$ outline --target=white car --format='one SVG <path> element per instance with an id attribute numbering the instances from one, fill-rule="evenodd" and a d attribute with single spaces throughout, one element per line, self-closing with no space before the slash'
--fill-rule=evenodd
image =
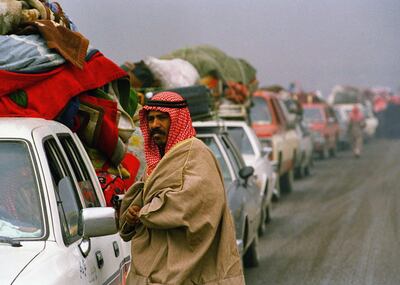
<path id="1" fill-rule="evenodd" d="M 242 257 L 244 267 L 255 267 L 259 265 L 258 243 L 259 231 L 262 220 L 262 197 L 258 195 L 259 191 L 254 174 L 254 168 L 246 165 L 243 159 L 229 134 L 225 131 L 213 128 L 200 128 L 197 137 L 205 143 L 210 149 L 219 163 L 222 176 L 223 176 L 225 189 L 227 194 L 228 205 L 234 221 L 236 237 L 236 241 L 239 253 Z"/>
<path id="2" fill-rule="evenodd" d="M 356 104 L 362 111 L 363 115 L 364 115 L 365 121 L 364 135 L 366 139 L 370 139 L 374 137 L 378 126 L 378 120 L 373 113 L 372 108 L 370 105 L 363 105 L 359 103 Z M 348 123 L 349 115 L 355 104 L 354 104 L 335 104 L 334 107 L 335 111 L 340 114 L 344 121 Z"/>
<path id="3" fill-rule="evenodd" d="M 241 153 L 246 165 L 251 166 L 255 169 L 256 182 L 260 191 L 260 196 L 262 196 L 263 205 L 262 222 L 260 225 L 259 233 L 262 234 L 266 231 L 265 225 L 270 219 L 271 200 L 274 193 L 278 195 L 276 184 L 277 180 L 277 175 L 268 157 L 270 149 L 262 149 L 261 145 L 258 138 L 251 127 L 250 127 L 243 121 L 207 121 L 205 122 L 197 121 L 192 123 L 198 132 L 201 128 L 215 128 L 222 127 L 227 130 L 230 136 L 233 140 Z"/>
<path id="4" fill-rule="evenodd" d="M 83 284 L 123 284 L 130 265 L 130 245 L 122 240 L 117 232 L 115 208 L 105 207 L 106 203 L 93 167 L 78 137 L 65 126 L 59 123 L 42 119 L 24 118 L 0 118 L 0 172 L 3 180 L 0 190 L 0 284 L 41 284 L 64 284 L 68 285 Z"/>
<path id="5" fill-rule="evenodd" d="M 376 116 L 374 115 L 373 110 L 372 104 L 368 101 L 362 106 L 364 106 L 363 110 L 365 118 L 366 125 L 364 129 L 364 133 L 365 133 L 367 139 L 373 138 L 375 135 L 379 122 Z"/>
<path id="6" fill-rule="evenodd" d="M 297 154 L 295 168 L 295 174 L 297 178 L 299 178 L 310 175 L 311 171 L 311 168 L 313 164 L 313 139 L 311 134 L 309 130 L 299 121 L 296 125 L 296 131 L 300 139 L 300 145 Z"/>

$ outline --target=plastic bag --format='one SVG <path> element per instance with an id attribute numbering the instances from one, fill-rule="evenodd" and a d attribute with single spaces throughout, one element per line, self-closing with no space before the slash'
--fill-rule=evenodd
<path id="1" fill-rule="evenodd" d="M 178 58 L 169 60 L 163 60 L 152 57 L 147 57 L 144 61 L 155 77 L 160 80 L 163 88 L 170 88 L 185 87 L 194 85 L 198 82 L 199 78 L 199 74 L 192 64 L 187 61 Z"/>

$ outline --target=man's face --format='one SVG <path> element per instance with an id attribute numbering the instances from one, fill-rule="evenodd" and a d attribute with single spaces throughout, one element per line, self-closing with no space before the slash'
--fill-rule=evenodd
<path id="1" fill-rule="evenodd" d="M 164 147 L 166 144 L 168 136 L 170 125 L 170 118 L 168 113 L 157 111 L 149 111 L 147 115 L 148 126 L 150 133 L 151 138 L 152 138 L 157 145 L 160 146 Z"/>

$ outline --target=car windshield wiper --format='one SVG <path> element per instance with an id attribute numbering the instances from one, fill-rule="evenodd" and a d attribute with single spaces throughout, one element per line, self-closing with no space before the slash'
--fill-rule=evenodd
<path id="1" fill-rule="evenodd" d="M 20 247 L 22 246 L 19 240 L 16 240 L 12 238 L 8 237 L 0 236 L 0 243 L 7 243 L 11 245 L 13 247 Z"/>

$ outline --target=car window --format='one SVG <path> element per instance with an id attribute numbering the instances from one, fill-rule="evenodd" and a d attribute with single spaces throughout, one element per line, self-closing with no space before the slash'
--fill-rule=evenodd
<path id="1" fill-rule="evenodd" d="M 311 122 L 323 122 L 324 120 L 324 118 L 320 108 L 304 108 L 303 111 L 303 117 L 304 121 L 308 123 Z"/>
<path id="2" fill-rule="evenodd" d="M 235 147 L 232 143 L 227 137 L 228 136 L 223 136 L 221 137 L 228 156 L 232 166 L 233 166 L 235 173 L 239 173 L 239 171 L 243 166 L 244 168 L 245 164 L 241 156 L 239 156 Z"/>
<path id="3" fill-rule="evenodd" d="M 261 97 L 254 96 L 252 100 L 253 100 L 253 103 L 251 107 L 250 113 L 250 117 L 252 122 L 271 122 L 271 117 L 266 100 Z"/>
<path id="4" fill-rule="evenodd" d="M 231 175 L 229 168 L 225 159 L 223 155 L 214 138 L 212 137 L 199 137 L 199 139 L 203 141 L 211 150 L 219 163 L 220 167 L 224 180 L 225 185 L 229 185 L 233 180 L 233 178 Z"/>
<path id="5" fill-rule="evenodd" d="M 58 210 L 60 222 L 62 226 L 64 242 L 68 245 L 80 238 L 78 231 L 78 223 L 80 211 L 82 208 L 77 190 L 73 182 L 72 185 L 74 189 L 74 195 L 64 195 L 64 193 L 60 193 L 59 184 L 63 179 L 68 179 L 72 182 L 73 178 L 71 174 L 64 158 L 54 138 L 49 138 L 44 141 L 44 147 L 50 170 L 51 173 L 57 200 Z"/>
<path id="6" fill-rule="evenodd" d="M 247 134 L 243 128 L 241 127 L 234 127 L 230 126 L 229 128 L 228 126 L 228 132 L 231 137 L 234 141 L 236 145 L 239 149 L 242 154 L 253 155 L 255 155 L 252 145 Z"/>
<path id="7" fill-rule="evenodd" d="M 281 110 L 282 110 L 282 113 L 285 119 L 288 120 L 290 117 L 290 115 L 286 105 L 283 101 L 284 100 L 279 100 L 279 99 L 277 100 Z"/>
<path id="8" fill-rule="evenodd" d="M 326 107 L 326 113 L 328 118 L 333 120 L 336 121 L 337 121 L 335 114 L 333 109 L 328 107 L 327 109 Z"/>
<path id="9" fill-rule="evenodd" d="M 99 207 L 101 206 L 98 198 L 95 192 L 94 187 L 90 178 L 89 172 L 72 138 L 69 134 L 63 134 L 58 136 L 65 152 L 72 166 L 73 171 L 78 182 L 86 207 Z"/>
<path id="10" fill-rule="evenodd" d="M 280 125 L 281 125 L 285 124 L 285 120 L 284 115 L 282 112 L 281 107 L 280 107 L 278 102 L 276 98 L 272 98 L 274 99 L 271 99 L 271 104 L 273 109 L 276 116 L 277 123 Z"/>
<path id="11" fill-rule="evenodd" d="M 0 141 L 0 170 L 2 186 L 0 188 L 0 236 L 14 238 L 38 238 L 43 236 L 44 232 L 44 227 L 42 206 L 37 177 L 34 170 L 32 159 L 30 155 L 28 143 L 22 141 Z"/>
<path id="12" fill-rule="evenodd" d="M 351 89 L 339 92 L 336 92 L 334 95 L 334 104 L 353 104 L 358 102 L 358 99 L 359 95 L 357 90 L 349 90 Z"/>

